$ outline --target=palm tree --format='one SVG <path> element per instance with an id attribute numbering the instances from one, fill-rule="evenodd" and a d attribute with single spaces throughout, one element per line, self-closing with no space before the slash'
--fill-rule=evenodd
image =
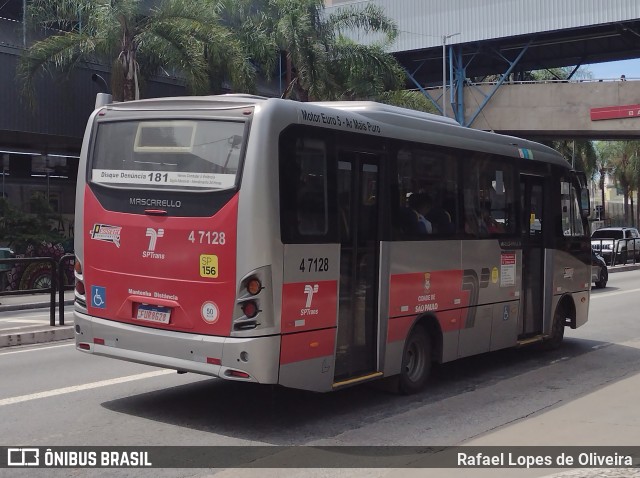
<path id="1" fill-rule="evenodd" d="M 635 190 L 637 198 L 640 191 L 640 141 L 626 141 L 624 145 L 624 153 L 627 158 L 627 170 L 630 183 L 631 224 L 633 226 L 640 225 L 640 203 L 636 203 L 636 209 L 634 214 L 633 193 Z"/>
<path id="2" fill-rule="evenodd" d="M 630 211 L 629 210 L 629 200 L 636 186 L 635 179 L 630 157 L 633 152 L 630 142 L 620 141 L 611 141 L 607 142 L 598 142 L 598 150 L 602 163 L 607 165 L 607 170 L 612 172 L 612 175 L 623 194 L 624 218 L 625 224 L 629 224 Z M 633 204 L 631 207 L 631 216 L 633 216 Z"/>
<path id="3" fill-rule="evenodd" d="M 287 97 L 293 94 L 301 101 L 373 98 L 387 90 L 399 90 L 404 82 L 404 72 L 393 56 L 385 52 L 385 47 L 397 37 L 397 27 L 377 6 L 369 3 L 363 7 L 343 7 L 329 15 L 324 14 L 324 0 L 262 0 L 263 8 L 260 18 L 271 34 L 273 50 L 283 52 L 285 58 L 287 87 L 283 96 Z M 358 32 L 364 35 L 372 34 L 375 40 L 367 45 L 360 44 L 344 35 L 347 31 L 353 33 Z"/>
<path id="4" fill-rule="evenodd" d="M 206 93 L 209 88 L 210 59 L 227 64 L 228 81 L 238 90 L 246 90 L 252 87 L 255 72 L 239 39 L 228 29 L 221 24 L 220 11 L 222 4 L 215 1 L 199 0 L 166 0 L 152 9 L 146 8 L 141 0 L 34 0 L 27 6 L 26 17 L 32 25 L 56 30 L 55 34 L 33 44 L 19 61 L 17 75 L 28 98 L 33 100 L 33 81 L 39 73 L 52 70 L 67 72 L 83 61 L 99 61 L 111 66 L 111 86 L 114 99 L 125 101 L 140 98 L 140 77 L 155 71 L 161 67 L 179 70 L 192 93 Z"/>
<path id="5" fill-rule="evenodd" d="M 615 168 L 614 161 L 618 153 L 616 143 L 617 142 L 599 141 L 595 143 L 597 155 L 596 168 L 599 179 L 599 186 L 601 190 L 603 213 L 601 219 L 605 220 L 605 184 L 607 175 L 612 175 Z"/>

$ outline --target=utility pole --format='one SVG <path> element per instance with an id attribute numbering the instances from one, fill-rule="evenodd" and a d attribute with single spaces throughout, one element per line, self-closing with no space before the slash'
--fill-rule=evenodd
<path id="1" fill-rule="evenodd" d="M 461 33 L 459 32 L 451 34 L 442 36 L 442 61 L 443 81 L 442 104 L 443 102 L 442 108 L 442 112 L 443 116 L 447 117 L 446 110 L 446 88 L 447 84 L 446 77 L 446 40 Z"/>

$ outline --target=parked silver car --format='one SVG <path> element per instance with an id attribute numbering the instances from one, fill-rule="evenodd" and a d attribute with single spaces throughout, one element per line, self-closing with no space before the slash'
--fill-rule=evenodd
<path id="1" fill-rule="evenodd" d="M 640 234 L 636 228 L 624 227 L 604 227 L 593 232 L 591 237 L 592 249 L 603 257 L 608 265 L 624 264 L 631 260 L 637 262 L 640 258 Z"/>

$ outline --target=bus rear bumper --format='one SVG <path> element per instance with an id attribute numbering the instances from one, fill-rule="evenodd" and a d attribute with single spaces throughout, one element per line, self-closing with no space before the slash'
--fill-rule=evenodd
<path id="1" fill-rule="evenodd" d="M 280 343 L 280 336 L 240 338 L 212 336 L 154 329 L 97 318 L 74 310 L 76 348 L 82 352 L 186 372 L 191 372 L 208 375 L 230 380 L 254 382 L 265 384 L 274 384 L 278 382 Z"/>

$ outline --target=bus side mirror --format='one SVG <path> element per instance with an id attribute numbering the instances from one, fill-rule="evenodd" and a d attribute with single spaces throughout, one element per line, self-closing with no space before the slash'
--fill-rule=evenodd
<path id="1" fill-rule="evenodd" d="M 590 207 L 590 198 L 589 191 L 586 189 L 581 189 L 580 202 L 581 211 L 583 216 L 585 217 L 589 217 L 591 212 Z"/>
<path id="2" fill-rule="evenodd" d="M 578 181 L 580 188 L 580 205 L 581 213 L 583 217 L 590 217 L 590 199 L 588 187 L 586 174 L 581 171 L 575 171 L 575 175 Z"/>

